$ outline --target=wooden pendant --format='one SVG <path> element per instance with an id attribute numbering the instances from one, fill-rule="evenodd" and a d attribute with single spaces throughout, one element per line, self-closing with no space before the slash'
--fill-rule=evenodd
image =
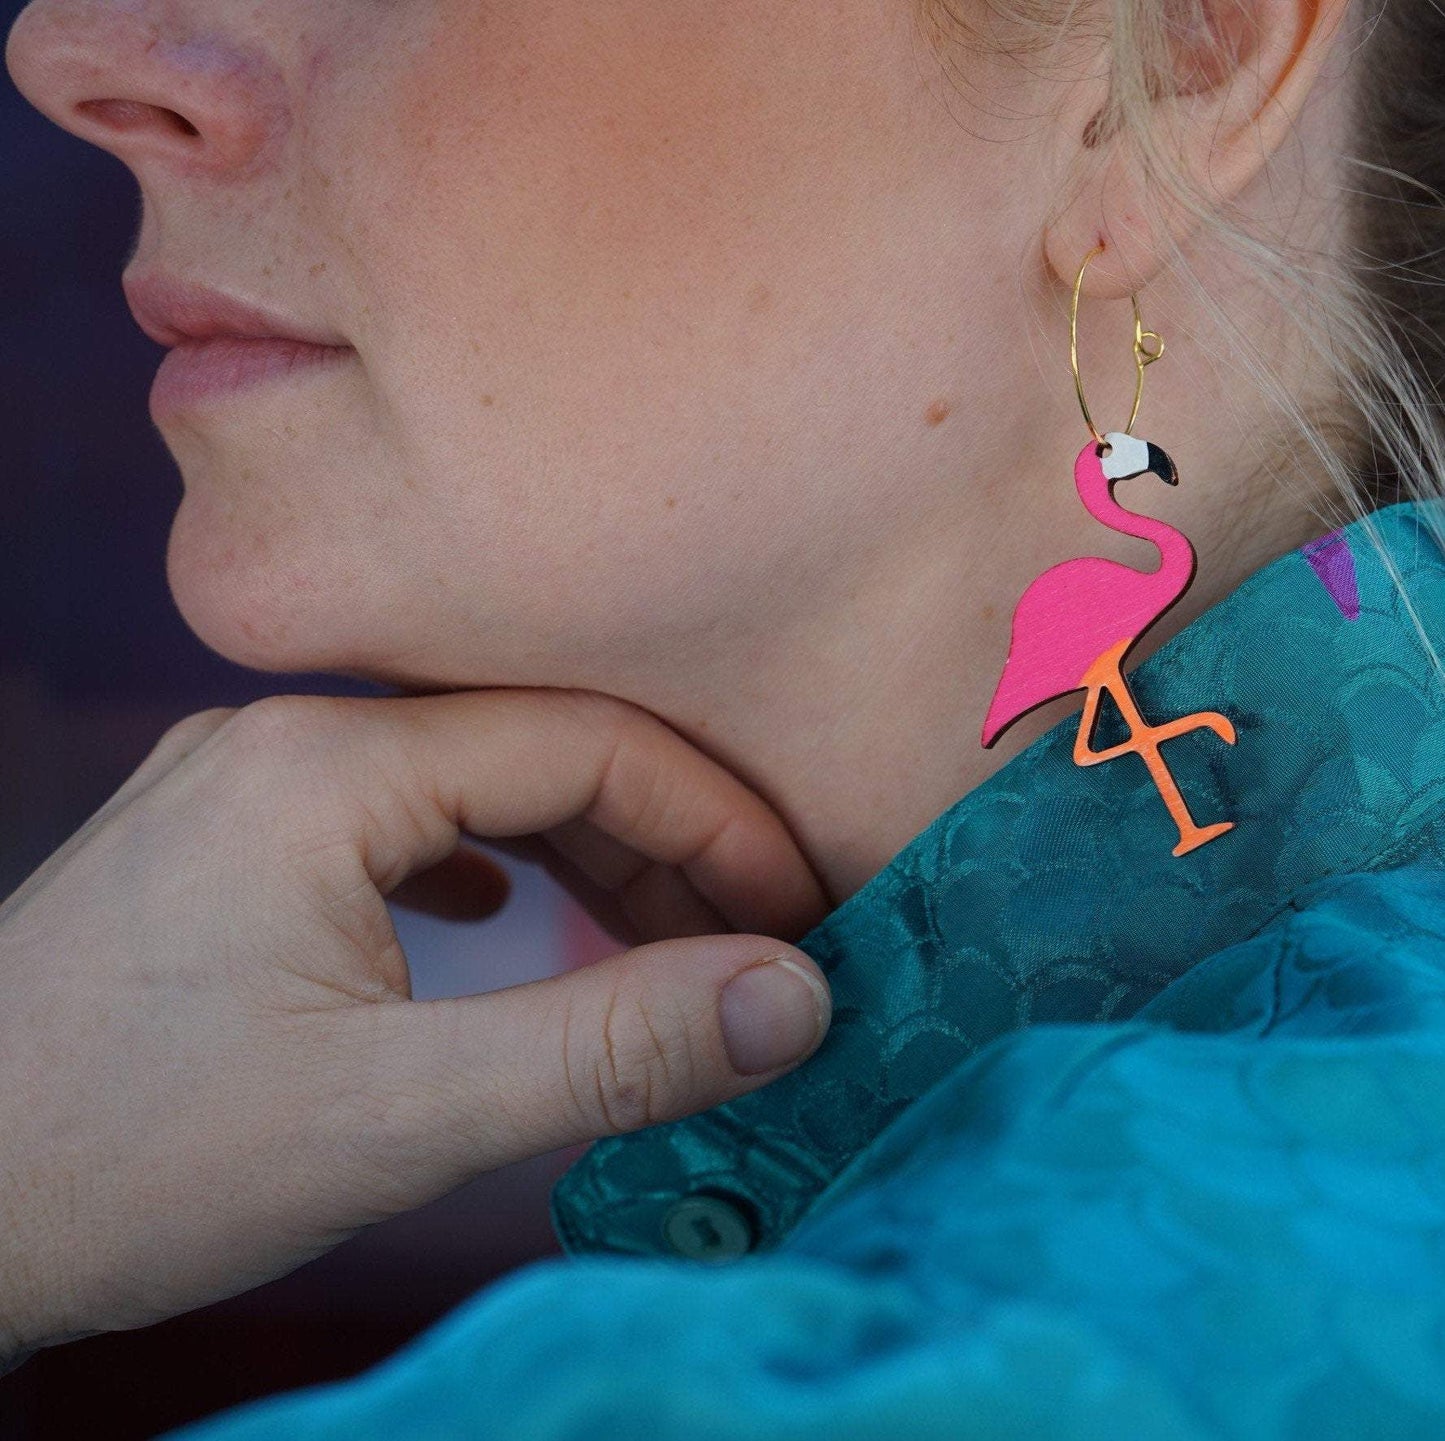
<path id="1" fill-rule="evenodd" d="M 1123 509 L 1111 495 L 1114 483 L 1149 471 L 1171 485 L 1179 481 L 1174 463 L 1159 447 L 1121 431 L 1085 444 L 1075 460 L 1075 484 L 1082 503 L 1097 520 L 1116 532 L 1149 540 L 1158 546 L 1163 560 L 1158 570 L 1147 573 L 1102 557 L 1079 557 L 1049 568 L 1029 585 L 1014 610 L 1008 656 L 981 732 L 986 749 L 1017 719 L 1055 697 L 1083 688 L 1086 695 L 1073 755 L 1076 765 L 1090 766 L 1131 753 L 1142 757 L 1180 833 L 1172 854 L 1179 857 L 1234 828 L 1231 820 L 1200 826 L 1193 819 L 1160 749 L 1164 741 L 1192 729 L 1209 728 L 1229 745 L 1237 738 L 1231 720 L 1215 711 L 1197 712 L 1159 726 L 1144 721 L 1121 668 L 1132 645 L 1185 593 L 1195 574 L 1196 554 L 1186 536 L 1166 523 Z M 1101 701 L 1107 691 L 1129 726 L 1128 740 L 1100 751 L 1091 746 Z"/>

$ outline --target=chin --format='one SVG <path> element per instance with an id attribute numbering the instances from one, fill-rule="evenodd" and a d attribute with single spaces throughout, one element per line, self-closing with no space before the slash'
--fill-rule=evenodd
<path id="1" fill-rule="evenodd" d="M 166 555 L 166 578 L 174 602 L 187 626 L 210 651 L 252 671 L 282 674 L 325 674 L 372 684 L 406 695 L 438 694 L 506 683 L 481 676 L 469 681 L 435 675 L 407 659 L 421 656 L 414 625 L 401 635 L 385 631 L 388 620 L 404 614 L 403 604 L 372 583 L 358 589 L 355 575 L 374 573 L 374 567 L 346 566 L 335 547 L 293 546 L 290 554 L 268 537 L 241 541 L 198 506 L 188 511 L 185 503 L 173 523 Z"/>
<path id="2" fill-rule="evenodd" d="M 172 597 L 186 625 L 210 650 L 248 669 L 277 673 L 337 671 L 356 656 L 346 641 L 360 619 L 327 563 L 306 564 L 304 554 L 290 554 L 268 534 L 242 536 L 233 517 L 219 517 L 188 494 L 173 522 L 166 553 L 166 577 Z"/>

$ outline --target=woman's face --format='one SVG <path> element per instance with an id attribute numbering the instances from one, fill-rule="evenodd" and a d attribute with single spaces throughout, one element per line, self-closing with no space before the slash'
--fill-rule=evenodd
<path id="1" fill-rule="evenodd" d="M 972 109 L 932 53 L 909 0 L 119 0 L 35 0 L 13 26 L 7 54 L 14 81 L 52 119 L 119 156 L 138 178 L 145 208 L 129 276 L 164 274 L 214 287 L 353 347 L 343 360 L 156 415 L 185 483 L 168 555 L 170 585 L 187 622 L 216 651 L 262 670 L 337 670 L 410 685 L 549 684 L 646 691 L 642 676 L 744 652 L 758 668 L 773 649 L 831 635 L 849 606 L 888 605 L 929 565 L 957 567 L 971 510 L 1073 402 L 1064 384 L 1046 386 L 1019 318 L 1050 181 L 1049 127 L 989 122 L 986 111 L 1038 120 L 1022 69 L 980 55 L 969 60 Z"/>

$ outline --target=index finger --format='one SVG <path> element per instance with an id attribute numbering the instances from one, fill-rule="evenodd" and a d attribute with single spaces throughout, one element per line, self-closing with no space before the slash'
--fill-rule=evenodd
<path id="1" fill-rule="evenodd" d="M 829 905 L 819 881 L 779 816 L 754 791 L 650 712 L 596 691 L 532 687 L 497 687 L 431 695 L 375 698 L 294 695 L 265 697 L 240 711 L 229 726 L 251 727 L 273 764 L 284 752 L 300 753 L 295 775 L 282 765 L 283 784 L 318 776 L 322 784 L 295 808 L 318 842 L 342 829 L 381 894 L 454 851 L 463 831 L 480 839 L 527 835 L 581 819 L 654 861 L 676 867 L 738 932 L 802 934 L 826 914 Z"/>

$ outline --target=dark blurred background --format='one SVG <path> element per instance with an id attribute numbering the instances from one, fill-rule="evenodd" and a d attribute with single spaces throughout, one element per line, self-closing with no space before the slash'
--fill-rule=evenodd
<path id="1" fill-rule="evenodd" d="M 139 219 L 138 187 L 119 161 L 59 130 L 30 108 L 0 73 L 0 496 L 3 561 L 0 567 L 0 897 L 6 896 L 119 787 L 169 725 L 197 709 L 242 705 L 272 692 L 382 693 L 379 688 L 329 677 L 252 674 L 208 651 L 185 626 L 169 595 L 163 571 L 167 536 L 181 493 L 180 477 L 147 413 L 147 391 L 162 350 L 138 331 L 118 283 Z M 546 1212 L 549 1187 L 580 1151 L 575 1148 L 497 1172 L 422 1210 L 377 1227 L 292 1275 L 244 1296 L 139 1332 L 97 1337 L 39 1354 L 0 1382 L 0 1441 L 143 1437 L 250 1397 L 354 1373 L 384 1356 L 490 1279 L 533 1258 L 559 1253 Z M 446 922 L 392 908 L 412 964 L 418 996 L 488 989 L 593 960 L 619 949 L 541 869 L 492 851 L 513 877 L 513 895 L 500 915 L 478 925 Z M 0 25 L 8 31 L 22 0 L 0 0 Z"/>

